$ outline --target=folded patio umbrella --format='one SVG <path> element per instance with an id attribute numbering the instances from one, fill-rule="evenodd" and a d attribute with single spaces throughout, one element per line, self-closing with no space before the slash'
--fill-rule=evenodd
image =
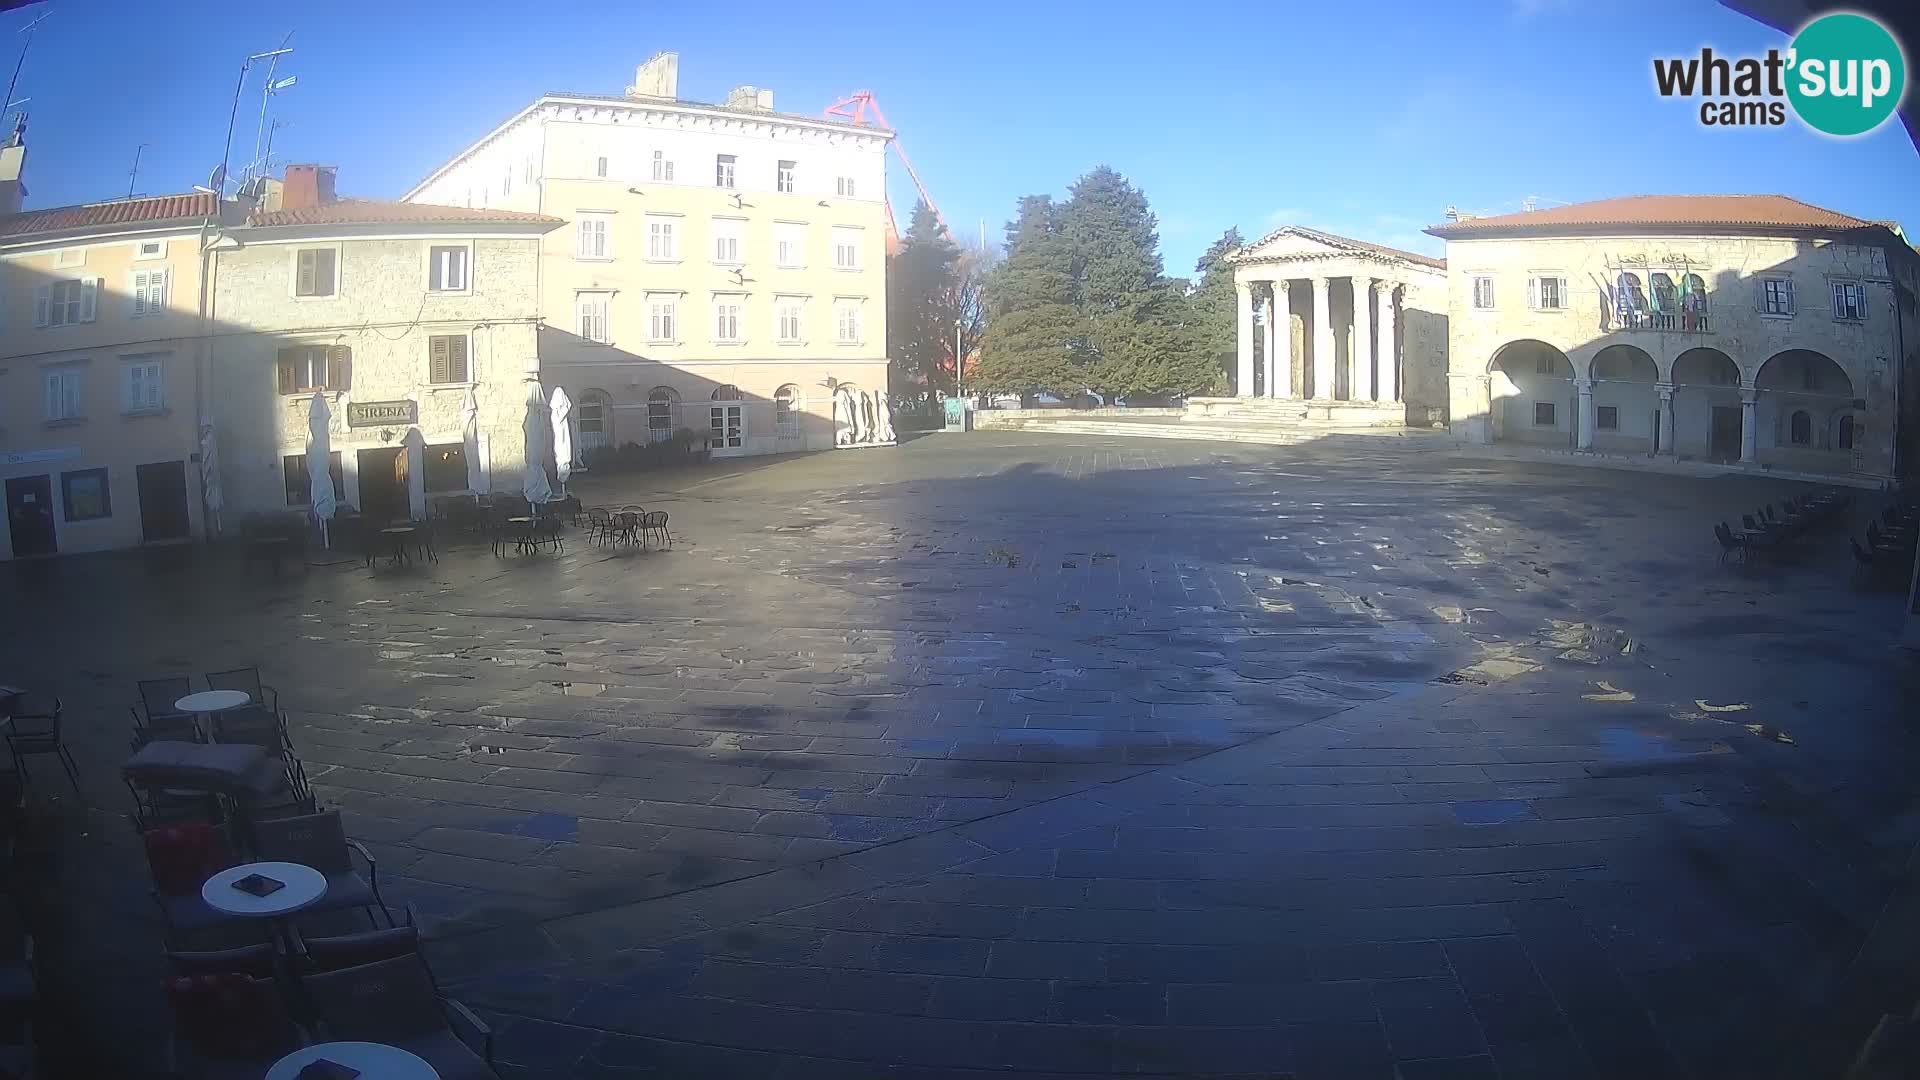
<path id="1" fill-rule="evenodd" d="M 463 442 L 463 454 L 466 462 L 468 492 L 475 495 L 483 494 L 484 476 L 481 468 L 477 416 L 478 412 L 477 403 L 473 390 L 470 386 L 465 393 L 460 413 Z"/>
<path id="2" fill-rule="evenodd" d="M 214 427 L 209 423 L 201 428 L 200 441 L 200 466 L 204 506 L 208 516 L 207 527 L 210 532 L 217 534 L 220 530 L 220 514 L 224 507 L 224 494 L 221 486 L 217 445 Z"/>
<path id="3" fill-rule="evenodd" d="M 328 522 L 335 513 L 337 506 L 330 468 L 330 413 L 322 392 L 315 392 L 311 401 L 308 424 L 309 436 L 306 451 L 306 464 L 309 480 L 309 510 L 321 523 L 323 544 L 329 547 Z"/>
<path id="4" fill-rule="evenodd" d="M 556 387 L 552 395 L 550 407 L 550 417 L 553 435 L 553 458 L 556 473 L 563 495 L 573 467 L 573 404 L 563 387 Z"/>
<path id="5" fill-rule="evenodd" d="M 546 457 L 551 450 L 550 409 L 538 380 L 530 382 L 523 425 L 524 455 L 523 496 L 535 507 L 550 501 L 553 496 L 546 469 Z"/>

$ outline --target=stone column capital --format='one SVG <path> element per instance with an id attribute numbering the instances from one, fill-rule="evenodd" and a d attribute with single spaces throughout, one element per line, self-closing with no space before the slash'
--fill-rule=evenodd
<path id="1" fill-rule="evenodd" d="M 1250 296 L 1253 291 L 1254 282 L 1251 280 L 1235 280 L 1235 286 L 1238 292 L 1244 296 Z"/>
<path id="2" fill-rule="evenodd" d="M 1658 395 L 1664 399 L 1670 399 L 1675 391 L 1675 384 L 1664 382 L 1655 382 L 1654 387 Z"/>
<path id="3" fill-rule="evenodd" d="M 1577 376 L 1572 380 L 1575 387 L 1582 394 L 1590 393 L 1594 384 L 1593 380 L 1589 377 L 1585 376 Z"/>
<path id="4" fill-rule="evenodd" d="M 1740 387 L 1741 402 L 1745 405 L 1751 405 L 1757 403 L 1757 398 L 1758 390 L 1754 387 Z"/>

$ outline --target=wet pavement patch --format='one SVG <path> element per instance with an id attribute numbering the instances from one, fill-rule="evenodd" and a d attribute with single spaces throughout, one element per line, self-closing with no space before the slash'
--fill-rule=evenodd
<path id="1" fill-rule="evenodd" d="M 1526 800 L 1495 799 L 1491 800 L 1469 800 L 1452 803 L 1453 814 L 1460 823 L 1470 825 L 1493 825 L 1532 817 L 1532 811 Z"/>

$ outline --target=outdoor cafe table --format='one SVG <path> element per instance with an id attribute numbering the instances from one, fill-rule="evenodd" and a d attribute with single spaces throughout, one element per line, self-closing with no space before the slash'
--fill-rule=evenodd
<path id="1" fill-rule="evenodd" d="M 266 1074 L 264 1080 L 294 1080 L 307 1065 L 322 1058 L 359 1071 L 358 1080 L 438 1080 L 439 1074 L 428 1062 L 401 1048 L 371 1042 L 328 1042 L 301 1048 L 280 1059 Z"/>
<path id="2" fill-rule="evenodd" d="M 327 878 L 317 870 L 302 864 L 276 861 L 264 861 L 238 865 L 210 876 L 202 885 L 202 898 L 209 907 L 228 915 L 243 918 L 265 918 L 271 921 L 281 943 L 291 955 L 293 949 L 285 921 L 287 917 L 319 901 L 327 892 Z M 272 892 L 257 896 L 239 888 L 236 883 L 254 874 L 281 882 L 282 887 Z"/>
<path id="3" fill-rule="evenodd" d="M 407 545 L 417 533 L 417 529 L 409 524 L 404 526 L 391 526 L 381 530 L 382 534 L 388 537 L 391 545 L 390 558 L 396 564 L 407 560 Z"/>
<path id="4" fill-rule="evenodd" d="M 190 694 L 176 700 L 174 708 L 184 713 L 208 715 L 243 707 L 251 703 L 252 697 L 243 691 L 227 689 L 204 691 Z"/>

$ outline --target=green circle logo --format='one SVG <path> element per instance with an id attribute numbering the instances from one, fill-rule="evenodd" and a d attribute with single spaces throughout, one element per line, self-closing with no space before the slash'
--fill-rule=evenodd
<path id="1" fill-rule="evenodd" d="M 1796 113 L 1812 128 L 1834 136 L 1853 136 L 1872 131 L 1894 113 L 1905 91 L 1905 61 L 1899 42 L 1882 26 L 1870 17 L 1849 13 L 1834 13 L 1817 18 L 1803 27 L 1790 44 L 1787 94 Z"/>

